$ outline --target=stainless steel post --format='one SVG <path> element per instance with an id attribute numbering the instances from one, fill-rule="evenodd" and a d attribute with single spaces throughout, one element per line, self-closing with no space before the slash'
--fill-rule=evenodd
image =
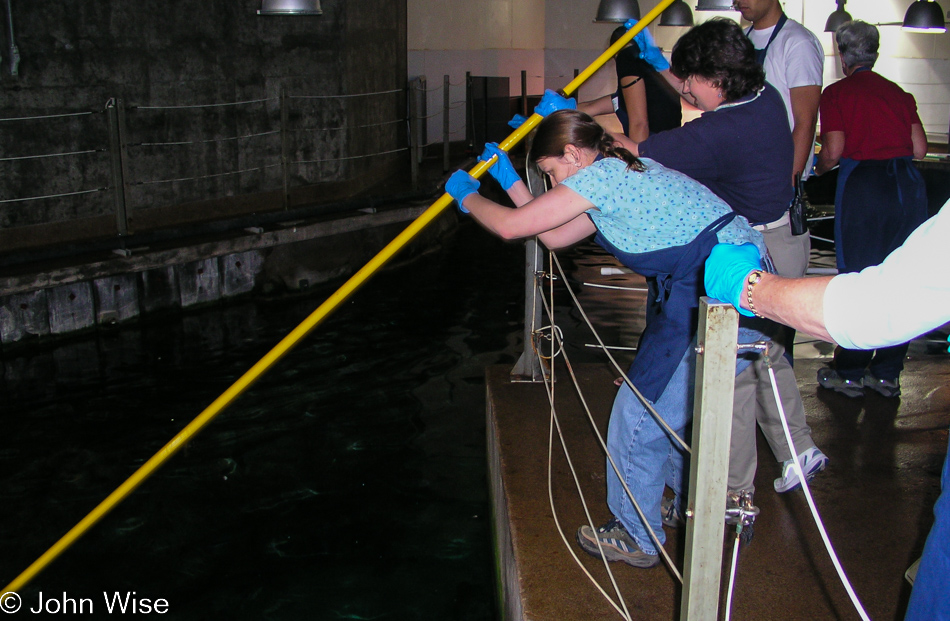
<path id="1" fill-rule="evenodd" d="M 737 342 L 738 314 L 732 306 L 704 297 L 700 303 L 692 443 L 692 456 L 690 465 L 689 498 L 686 510 L 686 544 L 680 621 L 715 621 L 718 617 L 724 529 L 724 523 L 734 391 Z"/>

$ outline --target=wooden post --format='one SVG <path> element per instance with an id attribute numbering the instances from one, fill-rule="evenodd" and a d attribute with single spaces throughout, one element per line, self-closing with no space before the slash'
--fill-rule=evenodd
<path id="1" fill-rule="evenodd" d="M 680 621 L 714 621 L 718 618 L 726 498 L 734 392 L 737 343 L 738 314 L 731 305 L 703 297 L 700 302 L 692 442 L 692 457 L 690 461 L 689 497 L 686 512 L 686 543 Z"/>

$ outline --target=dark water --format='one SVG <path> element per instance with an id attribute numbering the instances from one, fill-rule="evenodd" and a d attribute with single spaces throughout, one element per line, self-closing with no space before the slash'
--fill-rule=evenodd
<path id="1" fill-rule="evenodd" d="M 513 365 L 521 353 L 523 245 L 501 243 L 469 223 L 446 240 L 443 248 L 405 266 L 377 275 L 138 489 L 22 590 L 24 609 L 12 617 L 32 617 L 41 591 L 45 599 L 88 598 L 95 612 L 87 618 L 108 618 L 103 592 L 167 601 L 170 619 L 494 619 L 496 614 L 485 459 L 484 367 L 495 364 Z M 94 507 L 315 308 L 332 288 L 302 298 L 255 300 L 173 317 L 158 323 L 108 332 L 7 359 L 0 395 L 3 429 L 0 445 L 0 483 L 4 494 L 0 516 L 0 580 L 5 586 Z"/>

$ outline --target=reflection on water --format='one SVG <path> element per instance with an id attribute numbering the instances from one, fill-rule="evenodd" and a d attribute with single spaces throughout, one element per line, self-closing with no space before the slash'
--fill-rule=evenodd
<path id="1" fill-rule="evenodd" d="M 495 595 L 485 466 L 484 367 L 495 364 L 513 365 L 521 351 L 523 245 L 503 243 L 467 223 L 437 251 L 401 268 L 377 275 L 136 491 L 23 589 L 24 606 L 34 605 L 38 597 L 92 598 L 97 613 L 106 614 L 103 593 L 135 591 L 137 598 L 166 599 L 173 619 L 493 619 Z M 330 290 L 303 298 L 259 300 L 182 315 L 142 327 L 124 328 L 6 359 L 0 395 L 4 433 L 0 446 L 0 481 L 5 499 L 0 520 L 0 581 L 9 582 L 93 508 L 314 309 Z M 606 342 L 635 344 L 636 334 L 614 316 L 618 299 L 633 305 L 636 294 L 583 290 L 586 311 L 606 324 Z M 580 259 L 564 258 L 579 280 L 606 279 L 599 274 L 600 252 Z M 562 315 L 567 334 L 577 333 L 576 318 Z M 576 356 L 595 356 L 575 344 Z M 588 335 L 568 338 L 593 343 Z"/>

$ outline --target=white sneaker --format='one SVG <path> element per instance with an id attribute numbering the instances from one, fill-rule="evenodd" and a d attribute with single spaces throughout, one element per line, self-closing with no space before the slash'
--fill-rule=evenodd
<path id="1" fill-rule="evenodd" d="M 808 482 L 819 472 L 823 470 L 826 466 L 828 459 L 817 447 L 812 447 L 801 453 L 798 457 L 804 477 Z M 784 461 L 782 476 L 775 479 L 773 484 L 776 492 L 783 493 L 799 487 L 801 483 L 794 465 L 794 459 Z"/>

